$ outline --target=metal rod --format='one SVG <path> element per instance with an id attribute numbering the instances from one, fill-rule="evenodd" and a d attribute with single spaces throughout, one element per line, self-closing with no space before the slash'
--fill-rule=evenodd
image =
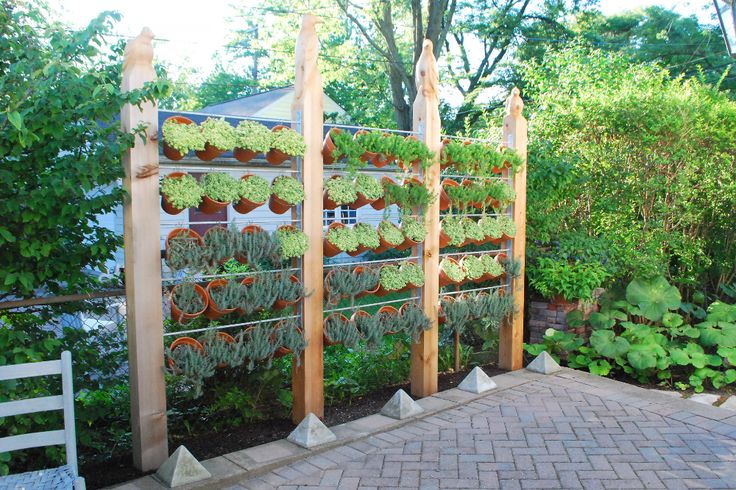
<path id="1" fill-rule="evenodd" d="M 246 276 L 256 275 L 260 274 L 273 273 L 297 271 L 302 270 L 295 266 L 294 268 L 277 269 L 258 271 L 252 271 L 236 273 L 223 274 L 219 274 L 205 275 L 197 276 L 197 280 L 201 280 L 222 278 Z M 182 278 L 171 277 L 167 278 L 162 278 L 162 282 L 165 283 L 181 281 Z"/>
<path id="2" fill-rule="evenodd" d="M 222 117 L 227 119 L 246 120 L 258 121 L 277 122 L 281 123 L 284 125 L 291 125 L 293 121 L 280 119 L 263 117 L 241 116 L 203 112 L 181 111 L 175 111 L 161 110 L 160 113 L 169 113 L 175 115 L 188 115 L 201 116 Z"/>
<path id="3" fill-rule="evenodd" d="M 253 325 L 265 323 L 269 323 L 282 320 L 295 318 L 299 318 L 301 315 L 293 315 L 289 316 L 275 318 L 241 323 L 230 324 L 204 328 L 173 332 L 168 332 L 163 334 L 163 337 L 176 336 L 209 331 Z"/>
<path id="4" fill-rule="evenodd" d="M 487 290 L 500 289 L 506 287 L 503 285 L 497 285 L 495 286 L 486 287 L 482 288 L 478 288 L 467 290 L 450 291 L 446 292 L 440 292 L 440 296 L 443 296 L 459 294 Z"/>
<path id="5" fill-rule="evenodd" d="M 463 255 L 489 254 L 493 253 L 497 254 L 501 253 L 510 252 L 510 249 L 492 249 L 494 250 L 471 251 L 465 251 L 449 253 L 441 253 L 440 256 L 443 257 Z"/>
<path id="6" fill-rule="evenodd" d="M 257 220 L 251 219 L 242 219 L 214 221 L 189 221 L 165 222 L 161 224 L 161 228 L 170 227 L 179 227 L 203 224 L 201 225 L 211 224 L 215 225 L 220 224 L 224 225 L 231 224 L 258 224 L 264 222 L 277 222 L 292 223 L 299 222 L 299 219 L 288 218 L 284 217 L 285 218 L 258 218 Z M 299 229 L 299 226 L 295 227 Z"/>
<path id="7" fill-rule="evenodd" d="M 451 178 L 466 179 L 489 180 L 502 180 L 509 181 L 509 177 L 497 176 L 475 176 L 467 174 L 451 174 L 443 173 L 440 178 Z"/>
<path id="8" fill-rule="evenodd" d="M 324 310 L 325 313 L 328 313 L 342 311 L 356 309 L 364 308 L 381 305 L 400 302 L 406 302 L 415 300 L 420 299 L 420 296 L 413 296 L 408 298 L 401 298 L 393 300 L 389 300 L 385 301 L 368 304 L 355 305 L 347 307 L 337 308 Z"/>
<path id="9" fill-rule="evenodd" d="M 498 141 L 487 139 L 468 137 L 453 135 L 441 135 L 441 139 L 450 139 L 466 141 L 470 141 L 482 143 L 494 144 L 498 144 Z"/>
<path id="10" fill-rule="evenodd" d="M 117 297 L 125 297 L 125 289 L 115 289 L 111 290 L 60 296 L 41 297 L 9 301 L 0 303 L 0 310 L 9 309 L 56 304 L 68 302 L 84 301 L 93 299 Z"/>
<path id="11" fill-rule="evenodd" d="M 395 262 L 412 260 L 420 258 L 417 256 L 409 256 L 411 257 L 399 258 L 385 259 L 369 261 L 364 261 L 346 262 L 325 264 L 324 268 L 338 267 L 345 266 L 352 266 L 368 264 L 373 264 L 391 262 Z"/>
<path id="12" fill-rule="evenodd" d="M 413 131 L 407 130 L 389 129 L 350 125 L 338 124 L 325 124 L 326 127 L 335 128 L 353 129 L 358 130 L 375 131 L 379 131 L 393 133 L 400 133 L 412 135 L 418 135 L 418 133 Z"/>
<path id="13" fill-rule="evenodd" d="M 297 171 L 287 167 L 275 166 L 254 166 L 250 164 L 245 164 L 236 160 L 223 159 L 219 159 L 215 162 L 233 162 L 231 163 L 221 163 L 205 164 L 198 160 L 162 161 L 159 165 L 161 170 L 177 171 L 210 172 L 214 170 L 247 172 L 286 173 L 297 173 Z"/>
<path id="14" fill-rule="evenodd" d="M 510 214 L 505 212 L 503 213 L 480 213 L 468 214 L 448 213 L 444 215 L 442 216 L 444 217 L 450 216 L 455 217 L 480 217 L 503 216 L 507 216 Z"/>

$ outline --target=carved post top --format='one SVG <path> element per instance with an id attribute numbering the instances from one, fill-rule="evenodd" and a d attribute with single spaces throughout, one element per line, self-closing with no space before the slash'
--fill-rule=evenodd
<path id="1" fill-rule="evenodd" d="M 305 13 L 302 18 L 302 29 L 316 26 L 316 25 L 324 22 L 322 18 L 310 13 Z"/>
<path id="2" fill-rule="evenodd" d="M 123 71 L 129 70 L 135 66 L 152 66 L 153 62 L 153 48 L 152 43 L 154 35 L 150 28 L 144 27 L 139 35 L 128 42 L 124 52 L 123 67 Z"/>
<path id="3" fill-rule="evenodd" d="M 514 87 L 511 92 L 511 93 L 507 99 L 505 108 L 507 116 L 521 117 L 524 104 L 523 100 L 520 96 L 520 90 L 516 87 Z"/>
<path id="4" fill-rule="evenodd" d="M 437 62 L 433 52 L 433 44 L 431 40 L 425 39 L 423 43 L 423 47 L 422 52 L 417 62 L 415 72 L 415 81 L 417 92 L 422 94 L 426 97 L 437 96 L 438 92 L 438 87 L 439 75 L 437 67 Z"/>

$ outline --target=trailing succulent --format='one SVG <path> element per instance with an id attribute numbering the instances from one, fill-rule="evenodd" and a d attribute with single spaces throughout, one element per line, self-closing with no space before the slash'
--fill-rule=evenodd
<path id="1" fill-rule="evenodd" d="M 273 133 L 263 124 L 253 121 L 242 120 L 235 128 L 235 142 L 234 147 L 250 150 L 256 153 L 264 153 L 270 151 L 274 137 Z"/>
<path id="2" fill-rule="evenodd" d="M 417 287 L 422 287 L 425 281 L 424 272 L 420 266 L 414 262 L 406 261 L 401 263 L 399 267 L 401 272 L 402 273 L 407 284 Z"/>
<path id="3" fill-rule="evenodd" d="M 263 203 L 268 199 L 271 193 L 271 186 L 269 182 L 261 176 L 251 175 L 246 178 L 241 178 L 238 182 L 238 193 L 240 197 L 255 203 Z"/>
<path id="4" fill-rule="evenodd" d="M 238 251 L 238 255 L 256 269 L 260 263 L 265 261 L 273 265 L 275 265 L 281 262 L 280 250 L 281 246 L 276 234 L 272 234 L 265 231 L 253 231 L 240 234 L 240 246 Z"/>
<path id="5" fill-rule="evenodd" d="M 415 242 L 423 242 L 426 238 L 427 234 L 427 230 L 423 223 L 416 219 L 408 216 L 403 216 L 401 222 L 401 229 L 406 238 Z"/>
<path id="6" fill-rule="evenodd" d="M 196 238 L 192 237 L 184 232 L 169 239 L 166 257 L 168 266 L 174 271 L 186 269 L 190 269 L 196 271 L 206 268 L 205 253 L 205 249 L 201 246 Z"/>
<path id="7" fill-rule="evenodd" d="M 199 125 L 206 142 L 217 149 L 226 150 L 234 148 L 237 140 L 235 129 L 223 118 L 215 118 L 209 117 Z"/>
<path id="8" fill-rule="evenodd" d="M 379 274 L 377 270 L 373 268 L 360 268 L 355 267 L 352 271 L 347 268 L 336 268 L 330 273 L 326 279 L 326 290 L 328 294 L 328 302 L 335 304 L 342 298 L 353 298 L 360 293 L 374 289 L 379 281 Z"/>
<path id="9" fill-rule="evenodd" d="M 189 174 L 185 174 L 178 177 L 164 177 L 161 184 L 161 192 L 172 206 L 179 209 L 184 209 L 192 207 L 198 207 L 201 202 L 204 191 L 194 177 Z"/>
<path id="10" fill-rule="evenodd" d="M 340 343 L 349 348 L 356 348 L 361 339 L 360 333 L 354 324 L 341 314 L 331 314 L 324 319 L 324 334 L 331 342 Z"/>
<path id="11" fill-rule="evenodd" d="M 205 195 L 215 201 L 222 202 L 234 202 L 239 200 L 239 183 L 227 173 L 219 172 L 205 174 L 202 180 L 202 187 Z"/>
<path id="12" fill-rule="evenodd" d="M 290 318 L 278 323 L 275 329 L 276 339 L 276 344 L 285 348 L 291 351 L 295 357 L 297 366 L 301 366 L 301 356 L 308 344 L 304 337 L 302 332 L 299 327 L 298 321 L 294 318 Z"/>
<path id="13" fill-rule="evenodd" d="M 410 335 L 414 342 L 418 343 L 424 331 L 431 329 L 431 322 L 424 312 L 417 304 L 412 302 L 413 303 L 405 303 L 400 310 L 399 324 L 404 332 Z"/>
<path id="14" fill-rule="evenodd" d="M 489 294 L 485 292 L 481 292 L 474 295 L 463 295 L 452 298 L 446 297 L 441 300 L 442 313 L 445 319 L 444 326 L 461 334 L 465 331 L 468 326 L 473 322 L 477 333 L 483 338 L 488 337 L 488 333 L 497 329 L 501 323 L 514 310 L 514 300 L 512 296 L 501 295 L 496 292 Z M 491 341 L 483 345 L 491 343 Z"/>
<path id="15" fill-rule="evenodd" d="M 298 300 L 304 296 L 304 288 L 301 281 L 292 281 L 290 275 L 286 274 L 280 274 L 278 277 L 278 293 L 277 297 L 288 302 L 293 302 Z"/>
<path id="16" fill-rule="evenodd" d="M 359 246 L 359 241 L 353 229 L 347 226 L 342 227 L 333 227 L 328 230 L 327 239 L 332 245 L 345 252 L 353 252 L 357 250 Z"/>
<path id="17" fill-rule="evenodd" d="M 205 233 L 203 238 L 204 242 L 204 259 L 209 268 L 215 268 L 221 263 L 236 255 L 242 242 L 241 235 L 234 227 L 226 228 L 223 226 L 214 226 Z"/>
<path id="18" fill-rule="evenodd" d="M 281 151 L 290 156 L 303 156 L 306 149 L 306 145 L 301 134 L 290 128 L 284 128 L 280 130 L 273 132 L 272 148 Z"/>
<path id="19" fill-rule="evenodd" d="M 374 178 L 365 174 L 359 174 L 355 179 L 355 188 L 356 192 L 362 195 L 369 200 L 374 200 L 379 199 L 384 196 L 384 189 L 380 182 Z"/>
<path id="20" fill-rule="evenodd" d="M 366 346 L 369 351 L 375 351 L 381 346 L 383 337 L 386 333 L 385 326 L 379 319 L 379 315 L 366 315 L 356 314 L 354 317 L 354 323 L 356 328 L 359 332 L 366 343 Z"/>
<path id="21" fill-rule="evenodd" d="M 196 349 L 187 345 L 177 347 L 173 350 L 167 349 L 166 355 L 173 366 L 168 370 L 173 374 L 181 376 L 192 385 L 195 398 L 201 396 L 204 384 L 204 380 L 214 375 L 217 364 L 213 358 L 203 355 Z"/>
<path id="22" fill-rule="evenodd" d="M 205 301 L 197 292 L 194 282 L 185 282 L 179 284 L 173 289 L 172 298 L 174 303 L 183 313 L 192 314 L 202 311 L 205 307 Z"/>
<path id="23" fill-rule="evenodd" d="M 457 300 L 455 297 L 447 296 L 440 301 L 441 314 L 444 319 L 444 326 L 458 334 L 462 334 L 465 330 L 467 325 L 471 318 L 470 305 L 468 301 Z"/>
<path id="24" fill-rule="evenodd" d="M 380 268 L 379 281 L 382 288 L 387 291 L 397 291 L 402 289 L 407 286 L 407 281 L 399 266 L 393 265 L 385 265 Z"/>
<path id="25" fill-rule="evenodd" d="M 305 196 L 303 184 L 292 177 L 288 176 L 277 176 L 272 183 L 272 193 L 290 205 L 296 205 L 303 201 Z"/>
<path id="26" fill-rule="evenodd" d="M 204 150 L 206 140 L 200 128 L 195 124 L 183 124 L 173 119 L 169 119 L 163 124 L 162 131 L 163 138 L 168 146 L 176 150 L 184 156 L 191 150 Z"/>
<path id="27" fill-rule="evenodd" d="M 301 230 L 289 227 L 291 228 L 281 228 L 277 230 L 276 235 L 278 241 L 280 245 L 280 256 L 285 260 L 301 257 L 308 249 L 309 245 L 307 235 Z"/>
<path id="28" fill-rule="evenodd" d="M 388 243 L 393 246 L 396 246 L 402 244 L 404 240 L 404 236 L 400 229 L 396 225 L 391 222 L 387 220 L 382 220 L 378 227 L 378 232 L 381 237 Z"/>
<path id="29" fill-rule="evenodd" d="M 213 286 L 209 288 L 210 299 L 218 310 L 225 310 L 238 307 L 240 303 L 240 299 L 243 293 L 243 289 L 240 283 L 236 281 L 227 281 L 223 286 Z"/>
<path id="30" fill-rule="evenodd" d="M 340 176 L 336 176 L 325 181 L 324 185 L 327 192 L 327 196 L 339 206 L 353 203 L 357 200 L 358 196 L 353 182 Z"/>
<path id="31" fill-rule="evenodd" d="M 367 223 L 359 223 L 353 226 L 353 230 L 358 241 L 359 245 L 363 246 L 369 249 L 374 249 L 380 247 L 380 238 L 377 230 Z"/>

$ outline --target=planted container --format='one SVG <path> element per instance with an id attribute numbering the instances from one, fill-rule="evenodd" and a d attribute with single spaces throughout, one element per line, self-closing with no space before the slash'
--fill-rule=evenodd
<path id="1" fill-rule="evenodd" d="M 171 311 L 171 318 L 179 323 L 186 323 L 202 315 L 208 306 L 208 295 L 204 288 L 195 283 L 180 283 L 173 287 L 169 299 Z"/>
<path id="2" fill-rule="evenodd" d="M 266 160 L 272 165 L 280 165 L 286 160 L 291 157 L 303 156 L 306 148 L 303 138 L 300 134 L 287 126 L 278 125 L 271 128 L 274 135 L 272 147 L 266 155 Z"/>
<path id="3" fill-rule="evenodd" d="M 388 335 L 396 334 L 401 329 L 399 311 L 394 307 L 389 305 L 385 305 L 380 308 L 376 314 L 379 316 L 379 321 L 383 324 L 384 330 Z"/>
<path id="4" fill-rule="evenodd" d="M 383 197 L 384 193 L 383 187 L 379 181 L 368 175 L 364 174 L 359 174 L 354 181 L 354 187 L 358 198 L 348 206 L 352 209 L 357 209 L 366 205 L 370 204 Z"/>
<path id="5" fill-rule="evenodd" d="M 168 262 L 170 258 L 169 253 L 171 246 L 171 242 L 176 239 L 181 238 L 185 238 L 194 242 L 201 247 L 204 246 L 204 241 L 202 237 L 195 231 L 188 228 L 175 228 L 169 232 L 165 241 L 166 249 L 166 259 Z"/>
<path id="6" fill-rule="evenodd" d="M 371 207 L 377 210 L 383 210 L 386 206 L 386 202 L 385 197 L 381 197 L 370 203 Z M 384 195 L 387 185 L 396 185 L 395 181 L 389 177 L 383 176 L 381 179 L 381 184 L 384 190 Z"/>
<path id="7" fill-rule="evenodd" d="M 376 294 L 379 296 L 384 296 L 390 293 L 396 292 L 400 292 L 407 289 L 407 280 L 404 274 L 398 265 L 391 265 L 385 264 L 380 267 L 379 278 L 379 285 L 380 287 Z"/>
<path id="8" fill-rule="evenodd" d="M 372 289 L 366 290 L 357 294 L 355 298 L 360 298 L 369 295 L 375 295 L 380 289 L 380 280 L 377 280 L 375 285 Z M 356 266 L 354 270 L 355 274 L 362 274 L 365 270 L 365 266 Z"/>
<path id="9" fill-rule="evenodd" d="M 192 337 L 185 336 L 183 337 L 178 337 L 170 344 L 169 349 L 172 354 L 177 348 L 189 347 L 194 351 L 199 353 L 200 355 L 204 356 L 204 348 L 200 342 Z M 176 366 L 174 361 L 170 356 L 168 359 L 168 366 L 171 368 L 175 368 Z"/>
<path id="10" fill-rule="evenodd" d="M 333 164 L 337 160 L 342 156 L 340 155 L 333 156 L 333 151 L 337 148 L 333 140 L 333 134 L 339 134 L 342 130 L 338 128 L 331 128 L 325 136 L 323 143 L 322 156 L 323 154 L 323 163 L 327 165 Z"/>
<path id="11" fill-rule="evenodd" d="M 240 162 L 247 163 L 261 153 L 266 153 L 270 150 L 273 139 L 273 133 L 264 125 L 254 121 L 243 120 L 235 127 L 235 146 L 233 150 L 233 156 Z"/>
<path id="12" fill-rule="evenodd" d="M 460 285 L 465 277 L 463 270 L 456 260 L 450 257 L 446 257 L 441 261 L 439 274 L 440 278 L 439 283 L 440 287 L 451 285 Z"/>
<path id="13" fill-rule="evenodd" d="M 334 175 L 325 182 L 323 196 L 323 209 L 333 210 L 340 206 L 354 203 L 359 198 L 355 188 L 354 183 L 339 175 Z"/>
<path id="14" fill-rule="evenodd" d="M 271 194 L 269 202 L 269 209 L 276 214 L 284 214 L 292 207 L 302 202 L 305 196 L 303 184 L 292 177 L 288 176 L 277 176 L 272 182 Z"/>
<path id="15" fill-rule="evenodd" d="M 262 233 L 265 231 L 260 225 L 251 224 L 242 228 L 241 233 L 243 235 L 250 233 Z M 243 264 L 247 264 L 247 259 L 240 254 L 236 254 L 234 258 L 239 262 Z"/>
<path id="16" fill-rule="evenodd" d="M 355 347 L 360 339 L 360 334 L 350 320 L 344 315 L 337 312 L 333 312 L 323 319 L 323 341 L 326 346 L 330 346 L 339 344 L 343 344 L 347 347 Z"/>
<path id="17" fill-rule="evenodd" d="M 227 173 L 219 172 L 206 174 L 202 179 L 202 187 L 204 194 L 199 210 L 206 214 L 214 214 L 225 208 L 231 203 L 240 200 L 238 186 L 238 182 Z"/>
<path id="18" fill-rule="evenodd" d="M 204 150 L 205 140 L 199 127 L 189 118 L 182 116 L 173 116 L 166 119 L 162 125 L 163 145 L 163 152 L 165 156 L 171 160 L 181 160 L 190 150 Z"/>
<path id="19" fill-rule="evenodd" d="M 198 207 L 201 203 L 204 191 L 194 177 L 185 172 L 172 172 L 164 177 L 161 187 L 161 197 L 162 209 L 167 213 L 173 215 L 179 214 L 185 209 L 192 207 Z"/>
<path id="20" fill-rule="evenodd" d="M 374 162 L 378 155 L 376 152 L 373 152 L 366 149 L 360 157 L 360 160 L 364 162 Z M 362 136 L 363 137 L 370 134 L 367 130 L 361 129 L 354 134 L 353 139 L 356 141 L 360 140 Z"/>
<path id="21" fill-rule="evenodd" d="M 223 118 L 216 118 L 208 117 L 200 126 L 201 130 L 206 142 L 203 150 L 194 151 L 200 159 L 206 161 L 210 161 L 216 158 L 226 151 L 235 147 L 236 137 L 235 129 Z"/>
<path id="22" fill-rule="evenodd" d="M 404 242 L 405 238 L 400 229 L 394 224 L 384 219 L 379 225 L 377 230 L 379 235 L 380 246 L 374 250 L 377 253 L 382 253 L 388 250 L 396 247 L 400 245 Z"/>
<path id="23" fill-rule="evenodd" d="M 307 250 L 309 246 L 308 238 L 304 232 L 292 225 L 282 225 L 277 228 L 276 236 L 280 244 L 281 256 L 284 260 L 295 258 L 302 257 Z"/>
<path id="24" fill-rule="evenodd" d="M 236 308 L 235 306 L 222 307 L 218 305 L 213 295 L 213 290 L 227 288 L 231 288 L 227 285 L 231 282 L 223 278 L 210 281 L 207 285 L 206 289 L 208 296 L 208 302 L 206 310 L 204 311 L 204 315 L 211 320 L 215 320 L 227 314 L 234 312 Z"/>
<path id="25" fill-rule="evenodd" d="M 240 199 L 232 207 L 241 214 L 245 214 L 263 205 L 270 196 L 270 184 L 262 177 L 250 174 L 246 174 L 241 177 L 238 183 L 238 192 Z"/>

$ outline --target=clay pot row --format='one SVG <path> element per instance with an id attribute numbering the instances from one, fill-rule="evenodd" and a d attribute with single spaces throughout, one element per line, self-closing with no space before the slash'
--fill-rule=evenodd
<path id="1" fill-rule="evenodd" d="M 454 163 L 450 158 L 445 156 L 445 147 L 449 144 L 451 140 L 446 138 L 442 140 L 442 145 L 440 161 L 441 163 L 441 169 L 445 169 L 453 165 Z M 504 166 L 501 168 L 495 166 L 491 169 L 494 174 L 502 174 L 504 170 L 511 167 L 511 164 L 508 162 L 504 162 Z M 468 145 L 475 144 L 471 141 L 467 140 L 463 142 L 464 145 Z M 505 148 L 505 145 L 499 145 L 498 150 Z"/>
<path id="2" fill-rule="evenodd" d="M 372 295 L 382 297 L 392 293 L 399 293 L 423 287 L 420 285 L 412 284 L 408 283 L 405 287 L 398 290 L 385 290 L 379 280 L 373 289 L 364 291 L 354 296 L 357 298 L 361 298 L 365 296 Z M 326 300 L 330 297 L 330 279 L 334 273 L 334 268 L 326 274 L 324 281 L 324 296 Z M 359 274 L 361 273 L 366 269 L 362 266 L 356 266 L 354 270 Z M 382 264 L 379 269 L 388 265 L 390 264 Z"/>
<path id="3" fill-rule="evenodd" d="M 221 149 L 206 143 L 204 150 L 196 150 L 195 153 L 200 160 L 206 161 L 210 161 L 218 157 L 230 149 Z M 270 165 L 280 165 L 291 156 L 279 150 L 272 148 L 265 154 L 265 158 Z M 259 154 L 248 149 L 235 147 L 233 150 L 233 157 L 241 162 L 246 163 L 254 158 Z M 177 161 L 183 159 L 185 155 L 170 146 L 163 139 L 163 152 L 165 156 L 171 160 Z M 183 116 L 172 116 L 165 121 L 173 120 L 180 124 L 196 124 L 190 119 Z M 277 125 L 272 128 L 271 132 L 278 132 L 289 127 L 282 125 Z"/>
<path id="4" fill-rule="evenodd" d="M 361 245 L 354 251 L 346 251 L 347 254 L 354 257 L 370 250 L 376 253 L 383 253 L 391 249 L 402 251 L 417 245 L 420 242 L 416 242 L 406 237 L 402 243 L 396 246 L 385 241 L 379 232 L 379 237 L 380 243 L 379 247 L 371 249 L 362 245 Z M 329 241 L 326 233 L 323 239 L 323 253 L 324 257 L 333 257 L 343 252 L 343 251 Z M 332 222 L 328 227 L 328 234 L 330 229 L 342 228 L 348 226 L 340 222 Z"/>
<path id="5" fill-rule="evenodd" d="M 464 179 L 461 183 L 449 178 L 445 178 L 441 183 L 440 198 L 439 196 L 440 206 L 440 210 L 448 210 L 452 204 L 451 200 L 446 190 L 452 187 L 469 186 L 474 184 L 473 180 L 469 179 Z M 502 206 L 499 201 L 489 197 L 483 202 L 470 202 L 464 203 L 468 207 L 473 207 L 478 209 L 489 208 L 489 207 L 498 209 Z"/>
<path id="6" fill-rule="evenodd" d="M 343 314 L 338 312 L 334 312 L 328 315 L 323 321 L 323 325 L 326 325 L 328 317 L 339 317 L 345 322 L 350 322 L 355 324 L 355 319 L 359 316 L 370 316 L 370 314 L 364 310 L 358 310 L 353 313 L 349 319 Z M 408 303 L 404 303 L 399 309 L 389 305 L 385 305 L 380 308 L 376 314 L 385 313 L 398 318 L 403 313 L 404 309 L 408 307 Z M 340 343 L 333 341 L 327 337 L 326 333 L 323 333 L 323 341 L 325 346 L 330 346 L 337 345 Z M 394 331 L 387 331 L 385 335 L 391 335 L 396 334 L 398 330 Z"/>
<path id="7" fill-rule="evenodd" d="M 444 301 L 452 303 L 456 301 L 466 301 L 470 298 L 470 294 L 461 293 L 461 294 L 454 296 L 444 296 L 438 307 L 438 324 L 443 325 L 446 321 L 446 317 L 444 313 L 442 305 L 442 301 Z M 488 291 L 481 291 L 476 294 L 476 297 L 485 296 L 489 295 Z M 505 289 L 498 289 L 496 293 L 500 296 L 505 296 Z"/>
<path id="8" fill-rule="evenodd" d="M 486 237 L 482 240 L 467 239 L 456 247 L 461 248 L 471 244 L 478 245 L 491 244 L 498 245 L 508 240 L 512 240 L 514 238 L 503 233 L 502 237 L 496 238 L 490 237 Z M 450 236 L 445 233 L 444 230 L 440 229 L 440 242 L 439 244 L 440 248 L 446 248 L 450 246 Z"/>
<path id="9" fill-rule="evenodd" d="M 359 159 L 362 161 L 371 164 L 377 168 L 381 168 L 392 163 L 396 162 L 398 166 L 404 170 L 407 170 L 418 161 L 409 162 L 397 161 L 396 156 L 392 155 L 385 155 L 365 150 Z M 337 158 L 333 157 L 333 151 L 337 148 L 332 138 L 332 133 L 339 133 L 343 131 L 338 128 L 332 128 L 326 135 L 324 139 L 322 152 L 324 165 L 329 165 L 334 164 L 341 156 Z M 368 132 L 365 130 L 359 130 L 353 136 L 354 139 Z M 405 137 L 406 140 L 417 140 L 416 136 L 410 135 Z M 390 133 L 384 133 L 384 136 L 389 137 Z"/>
<path id="10" fill-rule="evenodd" d="M 478 278 L 473 280 L 467 279 L 467 278 L 460 281 L 454 281 L 443 271 L 440 265 L 439 276 L 439 283 L 440 287 L 454 285 L 458 286 L 470 283 L 478 283 L 496 280 L 503 280 L 506 276 L 506 272 L 495 276 L 489 273 L 486 273 Z M 465 270 L 464 264 L 465 256 L 459 262 L 451 257 L 445 257 L 442 261 L 447 261 L 459 266 L 461 269 Z M 499 264 L 507 258 L 506 253 L 500 253 L 495 255 L 494 260 Z"/>
<path id="11" fill-rule="evenodd" d="M 204 194 L 200 204 L 197 209 L 206 214 L 214 214 L 229 206 L 230 202 L 217 201 Z M 235 210 L 241 214 L 245 214 L 263 205 L 267 201 L 255 202 L 241 196 L 240 201 L 232 203 Z M 283 214 L 294 206 L 288 203 L 276 195 L 272 193 L 269 198 L 269 209 L 276 214 Z M 161 194 L 161 204 L 162 208 L 167 214 L 176 215 L 182 212 L 185 208 L 178 208 L 172 205 L 165 194 Z M 164 178 L 179 178 L 187 174 L 184 172 L 172 172 Z M 246 180 L 254 175 L 247 174 L 240 177 L 241 180 Z"/>

